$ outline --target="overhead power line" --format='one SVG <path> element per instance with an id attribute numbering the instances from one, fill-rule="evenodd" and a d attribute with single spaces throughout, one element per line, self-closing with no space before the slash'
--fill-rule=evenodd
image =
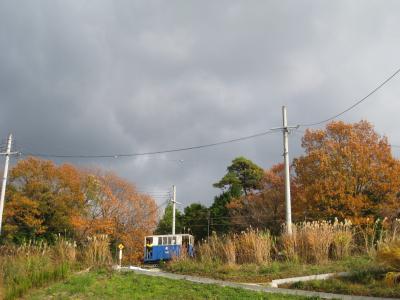
<path id="1" fill-rule="evenodd" d="M 168 149 L 164 150 L 136 153 L 114 154 L 101 155 L 81 154 L 58 154 L 42 153 L 22 152 L 22 155 L 27 156 L 35 156 L 45 158 L 80 158 L 84 159 L 107 158 L 133 157 L 138 156 L 152 155 L 169 153 L 200 149 L 206 148 L 237 142 L 255 138 L 267 135 L 268 134 L 276 132 L 272 130 L 267 131 L 251 135 L 233 139 L 206 144 L 188 147 Z"/>
<path id="2" fill-rule="evenodd" d="M 400 73 L 400 68 L 399 68 L 391 75 L 380 84 L 361 99 L 343 111 L 333 116 L 323 120 L 317 122 L 309 123 L 299 124 L 299 126 L 306 127 L 316 126 L 330 121 L 342 115 L 351 110 L 366 100 L 371 96 L 377 92 L 379 90 L 397 75 Z"/>
<path id="3" fill-rule="evenodd" d="M 160 195 L 158 196 L 167 195 L 171 195 L 171 192 L 152 192 L 140 190 L 137 190 L 138 193 L 150 195 Z"/>

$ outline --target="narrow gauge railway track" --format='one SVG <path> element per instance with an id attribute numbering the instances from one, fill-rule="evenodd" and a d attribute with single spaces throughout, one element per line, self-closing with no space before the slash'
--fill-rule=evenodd
<path id="1" fill-rule="evenodd" d="M 156 264 L 147 264 L 143 265 L 143 268 L 147 269 L 158 268 L 160 267 L 160 264 L 158 263 L 154 263 Z"/>
<path id="2" fill-rule="evenodd" d="M 145 269 L 157 269 L 161 266 L 160 265 L 159 263 L 145 263 L 147 264 L 142 264 L 137 267 L 139 267 Z"/>

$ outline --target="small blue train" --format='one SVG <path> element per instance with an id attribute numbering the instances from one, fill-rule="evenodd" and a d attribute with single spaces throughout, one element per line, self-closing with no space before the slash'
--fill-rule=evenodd
<path id="1" fill-rule="evenodd" d="M 189 234 L 177 234 L 173 235 L 154 235 L 145 237 L 144 254 L 144 263 L 151 263 L 170 260 L 174 257 L 178 257 L 182 254 L 182 251 L 186 251 L 187 256 L 193 257 L 194 253 L 194 237 Z"/>

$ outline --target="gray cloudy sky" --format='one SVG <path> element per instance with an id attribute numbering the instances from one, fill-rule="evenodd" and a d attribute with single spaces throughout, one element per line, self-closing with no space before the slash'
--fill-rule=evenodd
<path id="1" fill-rule="evenodd" d="M 39 1 L 1 0 L 0 6 L 0 136 L 6 138 L 8 132 L 14 133 L 19 151 L 63 154 L 99 154 L 140 152 L 196 145 L 253 134 L 281 124 L 281 105 L 287 104 L 290 124 L 317 121 L 341 111 L 366 94 L 400 66 L 400 1 L 156 1 L 111 1 L 57 0 Z M 165 190 L 173 184 L 177 185 L 179 201 L 185 204 L 196 202 L 210 204 L 218 191 L 211 184 L 221 177 L 230 161 L 238 155 L 246 156 L 265 168 L 282 161 L 282 137 L 277 133 L 252 140 L 196 151 L 148 157 L 93 160 L 69 160 L 80 165 L 100 165 L 136 183 L 140 190 Z M 400 75 L 366 102 L 341 118 L 346 121 L 357 121 L 363 118 L 374 123 L 378 131 L 387 135 L 393 144 L 400 144 L 397 121 L 399 109 Z M 300 139 L 302 134 L 291 135 L 291 157 L 301 154 Z"/>

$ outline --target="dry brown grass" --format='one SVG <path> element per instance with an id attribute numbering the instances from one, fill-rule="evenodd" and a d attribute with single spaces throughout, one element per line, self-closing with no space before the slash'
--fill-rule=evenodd
<path id="1" fill-rule="evenodd" d="M 381 221 L 382 220 L 378 219 L 374 221 L 367 218 L 367 223 L 358 226 L 357 228 L 359 237 L 360 235 L 363 246 L 363 252 L 364 252 L 371 257 L 374 257 L 376 254 L 377 245 L 382 241 L 384 231 L 381 228 Z"/>
<path id="2" fill-rule="evenodd" d="M 286 257 L 288 260 L 299 261 L 307 263 L 315 263 L 320 264 L 328 261 L 331 253 L 333 251 L 335 257 L 340 259 L 349 255 L 353 244 L 353 232 L 351 228 L 351 223 L 347 221 L 343 222 L 339 222 L 336 220 L 332 223 L 324 221 L 305 222 L 293 225 L 293 231 L 292 235 L 287 234 L 285 228 L 281 238 L 281 244 Z"/>
<path id="3" fill-rule="evenodd" d="M 214 234 L 206 241 L 198 245 L 197 250 L 197 256 L 200 261 L 206 263 L 214 261 L 232 265 L 238 263 L 240 264 L 249 263 L 263 264 L 271 262 L 271 252 L 273 245 L 273 240 L 269 232 L 260 232 L 253 229 L 249 229 L 239 234 L 232 234 L 219 237 L 215 234 Z"/>
<path id="4" fill-rule="evenodd" d="M 221 247 L 222 243 L 219 238 L 214 232 L 211 237 L 207 240 L 202 242 L 197 245 L 196 257 L 202 262 L 204 263 L 208 263 L 212 261 L 215 261 L 224 262 L 224 257 L 222 254 Z"/>
<path id="5" fill-rule="evenodd" d="M 236 244 L 236 254 L 237 262 L 241 264 L 248 263 L 255 263 L 257 264 L 270 263 L 271 259 L 271 252 L 273 245 L 273 240 L 269 232 L 261 232 L 252 229 L 248 229 L 248 230 L 237 235 L 235 240 Z"/>
<path id="6" fill-rule="evenodd" d="M 365 253 L 371 257 L 375 257 L 377 255 L 377 251 L 382 245 L 389 244 L 393 241 L 400 239 L 400 219 L 395 219 L 391 221 L 386 218 L 382 219 L 378 219 L 374 220 L 367 219 L 366 223 L 357 226 L 356 236 L 358 239 L 358 243 L 360 247 L 361 251 Z"/>
<path id="7" fill-rule="evenodd" d="M 225 241 L 222 245 L 223 254 L 224 254 L 225 261 L 228 265 L 232 265 L 236 264 L 236 256 L 237 258 L 236 252 L 238 248 L 235 242 L 232 238 L 233 237 L 228 236 Z"/>
<path id="8" fill-rule="evenodd" d="M 182 245 L 182 246 L 179 253 L 172 253 L 171 257 L 171 261 L 176 262 L 181 262 L 188 261 L 192 258 L 189 256 L 188 249 L 185 245 Z"/>
<path id="9" fill-rule="evenodd" d="M 351 252 L 354 247 L 354 229 L 351 222 L 347 220 L 340 222 L 336 219 L 333 224 L 334 228 L 333 247 L 333 251 L 335 259 L 343 259 L 351 255 Z"/>
<path id="10" fill-rule="evenodd" d="M 59 237 L 53 247 L 44 242 L 28 242 L 21 245 L 6 245 L 0 247 L 0 283 L 2 283 L 1 291 L 3 299 L 13 299 L 17 297 L 21 297 L 25 292 L 31 288 L 40 286 L 49 282 L 62 279 L 66 277 L 74 266 L 75 262 L 75 249 L 74 245 Z"/>
<path id="11" fill-rule="evenodd" d="M 400 239 L 395 239 L 397 240 L 390 240 L 392 241 L 382 243 L 379 247 L 376 254 L 376 258 L 378 262 L 382 263 L 388 267 L 398 271 L 400 271 Z"/>
<path id="12" fill-rule="evenodd" d="M 391 224 L 387 225 L 385 230 L 380 234 L 380 238 L 377 243 L 376 252 L 375 257 L 377 261 L 397 271 L 400 271 L 400 219 L 395 219 Z"/>
<path id="13" fill-rule="evenodd" d="M 300 261 L 299 244 L 298 246 L 299 238 L 299 234 L 297 233 L 298 227 L 299 226 L 292 226 L 292 233 L 290 236 L 287 232 L 287 230 L 286 226 L 283 226 L 282 234 L 279 240 L 281 248 L 285 257 L 288 261 L 296 262 Z"/>
<path id="14" fill-rule="evenodd" d="M 17 297 L 21 297 L 25 292 L 34 287 L 39 287 L 50 282 L 66 278 L 72 271 L 82 266 L 106 266 L 112 263 L 109 240 L 106 235 L 97 235 L 87 239 L 78 253 L 76 243 L 68 240 L 60 236 L 57 237 L 54 244 L 50 245 L 42 241 L 35 242 L 31 241 L 18 245 L 6 245 L 0 246 L 0 299 L 13 299 Z"/>
<path id="15" fill-rule="evenodd" d="M 107 235 L 95 235 L 87 238 L 83 247 L 81 261 L 87 266 L 103 266 L 108 265 L 112 263 L 112 259 L 110 249 L 110 244 L 109 239 Z"/>
<path id="16" fill-rule="evenodd" d="M 59 236 L 58 237 L 54 245 L 52 248 L 52 253 L 55 259 L 60 259 L 64 261 L 76 261 L 76 248 L 77 246 L 75 241 L 70 241 Z"/>

